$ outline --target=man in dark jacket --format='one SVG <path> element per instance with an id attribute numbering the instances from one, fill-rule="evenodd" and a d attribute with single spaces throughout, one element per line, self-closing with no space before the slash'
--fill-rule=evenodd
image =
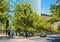
<path id="1" fill-rule="evenodd" d="M 11 38 L 10 33 L 10 29 L 8 32 L 8 38 Z"/>

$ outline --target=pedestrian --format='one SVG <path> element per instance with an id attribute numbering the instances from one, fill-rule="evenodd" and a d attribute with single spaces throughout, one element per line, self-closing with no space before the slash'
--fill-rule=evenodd
<path id="1" fill-rule="evenodd" d="M 13 30 L 11 36 L 12 34 L 12 39 L 14 36 L 14 32 Z"/>
<path id="2" fill-rule="evenodd" d="M 10 29 L 8 32 L 8 38 L 11 38 L 10 33 Z"/>

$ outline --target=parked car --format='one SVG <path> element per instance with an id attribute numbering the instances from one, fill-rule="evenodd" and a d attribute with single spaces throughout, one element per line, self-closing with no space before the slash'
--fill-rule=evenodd
<path id="1" fill-rule="evenodd" d="M 47 33 L 40 33 L 40 37 L 46 37 L 47 35 Z"/>

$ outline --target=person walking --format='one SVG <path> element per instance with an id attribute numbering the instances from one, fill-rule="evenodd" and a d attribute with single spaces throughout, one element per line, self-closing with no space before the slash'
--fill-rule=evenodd
<path id="1" fill-rule="evenodd" d="M 12 38 L 14 38 L 14 32 L 13 30 L 11 36 L 12 34 Z"/>
<path id="2" fill-rule="evenodd" d="M 8 32 L 8 38 L 11 38 L 10 33 L 10 29 Z"/>

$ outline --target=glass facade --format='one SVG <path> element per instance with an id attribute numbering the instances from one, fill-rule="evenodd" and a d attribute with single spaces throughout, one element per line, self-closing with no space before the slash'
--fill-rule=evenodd
<path id="1" fill-rule="evenodd" d="M 32 9 L 40 15 L 41 10 L 40 12 L 41 9 L 41 7 L 40 3 L 41 5 L 41 0 L 10 0 L 10 10 L 13 11 L 17 3 L 18 4 L 29 2 L 31 5 Z M 11 13 L 13 13 L 12 11 Z"/>

